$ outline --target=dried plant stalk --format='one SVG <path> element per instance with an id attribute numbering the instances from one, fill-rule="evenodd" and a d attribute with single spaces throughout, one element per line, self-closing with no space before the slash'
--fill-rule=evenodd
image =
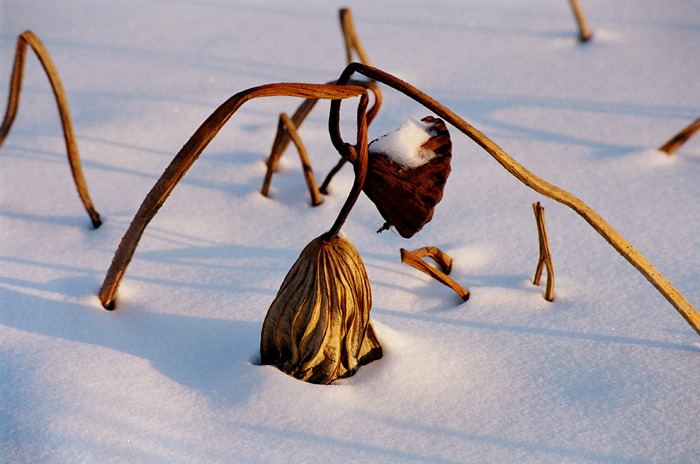
<path id="1" fill-rule="evenodd" d="M 369 60 L 355 29 L 350 9 L 344 8 L 339 10 L 340 21 L 347 55 L 347 65 L 353 61 L 353 51 L 355 51 L 360 61 L 369 65 Z M 279 160 L 291 141 L 291 135 L 280 125 L 273 143 L 270 155 L 267 160 L 268 170 L 270 177 L 276 169 L 275 160 Z M 362 81 L 354 81 L 349 84 L 362 86 L 372 91 L 375 100 L 373 105 L 367 114 L 368 125 L 374 119 L 381 105 L 382 98 L 378 86 L 372 82 Z M 307 99 L 300 105 L 291 118 L 296 128 L 300 127 L 317 102 L 315 99 Z M 333 177 L 343 166 L 347 161 L 342 157 L 326 177 L 319 190 L 323 194 L 328 194 L 328 186 Z M 269 183 L 267 176 L 260 193 L 268 197 Z M 272 172 L 268 169 L 272 163 Z M 334 82 L 327 83 L 332 85 Z"/>
<path id="2" fill-rule="evenodd" d="M 419 258 L 423 258 L 428 257 L 432 259 L 437 263 L 444 274 L 449 275 L 451 271 L 453 261 L 451 257 L 438 248 L 433 246 L 424 247 L 411 251 L 411 254 Z"/>
<path id="3" fill-rule="evenodd" d="M 573 10 L 579 30 L 579 40 L 582 42 L 587 42 L 592 36 L 591 32 L 588 26 L 586 21 L 585 16 L 581 7 L 578 0 L 570 0 L 571 6 Z"/>
<path id="4" fill-rule="evenodd" d="M 403 93 L 426 107 L 451 124 L 470 138 L 487 152 L 510 173 L 530 188 L 543 195 L 567 206 L 578 214 L 653 285 L 674 307 L 700 336 L 700 315 L 690 303 L 651 263 L 598 214 L 576 197 L 536 176 L 522 166 L 491 140 L 453 112 L 411 85 L 381 70 L 358 63 L 352 63 L 344 70 L 337 82 L 340 86 L 346 83 L 355 72 L 385 84 Z M 332 101 L 329 119 L 330 136 L 334 146 L 342 155 L 345 145 L 340 134 L 339 123 L 340 101 Z"/>
<path id="5" fill-rule="evenodd" d="M 37 36 L 32 31 L 26 31 L 18 37 L 15 58 L 11 80 L 7 109 L 0 131 L 0 148 L 7 136 L 14 121 L 18 108 L 25 62 L 27 44 L 31 47 L 45 70 L 55 96 L 63 130 L 69 164 L 79 196 L 90 218 L 94 228 L 98 228 L 101 224 L 100 216 L 93 206 L 83 174 L 76 138 L 74 134 L 66 95 L 57 70 L 46 48 Z"/>
<path id="6" fill-rule="evenodd" d="M 304 381 L 326 384 L 336 379 L 352 375 L 360 366 L 382 357 L 382 349 L 370 320 L 371 298 L 370 284 L 360 256 L 348 240 L 338 236 L 343 223 L 362 190 L 368 167 L 367 142 L 366 95 L 362 95 L 358 110 L 358 128 L 357 145 L 348 148 L 356 153 L 355 181 L 347 200 L 330 231 L 312 241 L 303 251 L 287 275 L 265 318 L 262 330 L 260 347 L 262 364 L 274 365 L 284 372 Z"/>
<path id="7" fill-rule="evenodd" d="M 286 113 L 281 113 L 279 118 L 278 133 L 284 130 L 288 132 L 298 151 L 300 158 L 306 182 L 310 193 L 313 207 L 322 203 L 321 197 L 306 150 L 293 122 Z M 275 158 L 269 157 L 266 174 L 261 192 L 264 196 L 268 196 L 271 178 L 281 156 L 281 152 L 277 152 Z"/>
<path id="8" fill-rule="evenodd" d="M 116 293 L 145 229 L 177 184 L 211 141 L 231 117 L 245 102 L 256 98 L 276 96 L 289 96 L 293 97 L 338 100 L 363 95 L 367 92 L 361 87 L 302 84 L 270 84 L 252 88 L 238 93 L 230 98 L 220 106 L 207 118 L 173 159 L 144 200 L 121 241 L 106 276 L 100 291 L 100 300 L 105 309 L 114 309 Z"/>
<path id="9" fill-rule="evenodd" d="M 532 204 L 537 225 L 539 242 L 539 257 L 535 275 L 533 281 L 534 285 L 539 286 L 544 265 L 546 266 L 547 272 L 546 286 L 544 298 L 548 301 L 553 301 L 554 287 L 554 274 L 552 261 L 548 241 L 544 216 L 544 207 L 538 202 Z"/>
<path id="10" fill-rule="evenodd" d="M 670 155 L 676 151 L 681 146 L 690 138 L 696 133 L 700 130 L 700 118 L 696 120 L 677 134 L 662 146 L 658 149 Z"/>
<path id="11" fill-rule="evenodd" d="M 469 300 L 470 293 L 447 275 L 451 270 L 452 259 L 442 251 L 435 247 L 425 247 L 411 252 L 403 248 L 400 249 L 401 257 L 401 262 L 408 264 L 434 278 L 445 285 L 451 288 L 465 301 Z M 442 271 L 429 265 L 422 259 L 424 257 L 429 257 L 435 260 L 438 265 L 442 268 Z"/>
<path id="12" fill-rule="evenodd" d="M 270 154 L 266 162 L 268 168 L 261 192 L 262 195 L 268 196 L 270 180 L 277 168 L 277 163 L 292 140 L 292 136 L 287 130 L 284 124 L 280 122 L 271 150 Z M 351 80 L 348 84 L 362 87 L 371 91 L 374 98 L 374 102 L 371 108 L 367 112 L 366 118 L 369 124 L 373 121 L 381 106 L 382 100 L 382 96 L 378 86 L 374 83 L 370 81 Z M 315 106 L 319 99 L 306 99 L 300 105 L 290 118 L 294 127 L 298 129 Z M 338 172 L 346 162 L 342 157 L 339 162 L 327 176 L 324 182 L 319 188 L 319 192 L 323 194 L 327 194 L 327 187 L 334 174 Z M 335 80 L 326 84 L 330 85 L 335 84 Z"/>
<path id="13" fill-rule="evenodd" d="M 346 47 L 347 57 L 347 64 L 353 62 L 353 50 L 358 54 L 359 61 L 367 65 L 371 65 L 367 55 L 360 41 L 353 23 L 351 11 L 347 8 L 344 8 L 339 11 L 341 26 Z"/>

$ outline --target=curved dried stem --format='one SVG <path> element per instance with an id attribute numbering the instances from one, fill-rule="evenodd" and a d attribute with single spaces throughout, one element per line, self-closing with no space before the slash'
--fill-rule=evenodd
<path id="1" fill-rule="evenodd" d="M 286 113 L 281 113 L 279 118 L 278 133 L 284 130 L 288 132 L 298 151 L 300 158 L 306 182 L 311 196 L 312 206 L 316 206 L 322 203 L 321 197 L 306 150 L 293 122 Z M 268 161 L 266 174 L 261 191 L 262 195 L 268 196 L 272 175 L 277 165 L 282 153 L 277 151 L 275 159 L 271 157 Z"/>
<path id="2" fill-rule="evenodd" d="M 340 21 L 347 54 L 347 65 L 353 61 L 353 50 L 357 53 L 359 60 L 363 63 L 369 65 L 369 60 L 355 29 L 350 9 L 344 8 L 339 10 Z M 291 141 L 289 134 L 280 124 L 273 144 L 270 155 L 266 161 L 270 174 L 276 170 L 277 162 L 281 157 Z M 359 85 L 371 90 L 374 96 L 374 104 L 367 113 L 367 120 L 369 126 L 381 107 L 382 98 L 381 93 L 377 85 L 370 81 L 355 81 L 348 84 Z M 317 102 L 314 98 L 303 102 L 295 112 L 291 118 L 296 128 L 300 127 Z M 326 177 L 319 190 L 323 194 L 328 194 L 328 186 L 334 176 L 347 162 L 342 157 Z M 264 196 L 268 195 L 269 183 L 267 176 L 261 192 Z M 332 85 L 335 81 L 327 83 Z M 269 170 L 271 165 L 273 171 Z"/>
<path id="3" fill-rule="evenodd" d="M 437 247 L 429 246 L 418 249 L 411 251 L 413 255 L 419 258 L 423 258 L 428 257 L 434 260 L 440 267 L 442 271 L 445 275 L 449 275 L 451 271 L 452 265 L 452 258 Z"/>
<path id="4" fill-rule="evenodd" d="M 544 207 L 538 202 L 532 204 L 537 225 L 539 242 L 539 257 L 535 275 L 533 281 L 534 285 L 539 286 L 541 277 L 543 270 L 546 265 L 547 273 L 546 285 L 544 298 L 548 301 L 553 301 L 554 287 L 554 274 L 552 261 L 548 241 L 544 216 Z"/>
<path id="5" fill-rule="evenodd" d="M 373 81 L 356 81 L 352 80 L 349 82 L 355 85 L 360 85 L 372 91 L 374 98 L 374 103 L 367 113 L 367 124 L 369 126 L 376 116 L 382 103 L 382 95 L 378 86 Z M 346 158 L 341 157 L 337 164 L 330 170 L 320 187 L 320 193 L 325 195 L 328 194 L 328 188 L 333 178 L 342 168 L 348 161 Z"/>
<path id="6" fill-rule="evenodd" d="M 443 105 L 409 84 L 381 70 L 353 62 L 342 73 L 337 83 L 342 86 L 356 72 L 389 86 L 403 93 L 432 111 L 466 135 L 486 151 L 509 172 L 528 187 L 543 195 L 569 207 L 578 214 L 653 285 L 674 307 L 700 336 L 700 315 L 685 298 L 651 263 L 598 214 L 576 197 L 536 176 L 521 165 L 491 140 Z M 333 144 L 341 154 L 344 146 L 340 133 L 339 124 L 340 101 L 332 101 L 329 119 L 329 132 Z"/>
<path id="7" fill-rule="evenodd" d="M 366 110 L 368 103 L 368 98 L 365 92 L 361 97 L 357 112 L 357 142 L 355 146 L 348 145 L 344 148 L 351 154 L 350 159 L 353 164 L 355 172 L 355 179 L 351 190 L 335 222 L 331 228 L 324 236 L 324 240 L 330 240 L 338 235 L 342 226 L 359 196 L 362 191 L 367 174 L 368 164 L 368 151 L 367 130 L 368 126 Z"/>
<path id="8" fill-rule="evenodd" d="M 341 26 L 345 42 L 347 55 L 347 64 L 353 62 L 353 49 L 357 54 L 359 61 L 367 65 L 371 65 L 366 53 L 360 41 L 353 23 L 351 11 L 347 8 L 343 8 L 339 12 Z"/>
<path id="9" fill-rule="evenodd" d="M 37 36 L 32 31 L 26 31 L 18 37 L 17 46 L 6 112 L 0 131 L 0 148 L 7 136 L 14 121 L 18 108 L 25 62 L 27 44 L 31 47 L 45 70 L 55 96 L 63 130 L 69 164 L 79 196 L 92 222 L 94 228 L 98 228 L 101 224 L 100 216 L 93 206 L 83 174 L 76 138 L 74 134 L 66 95 L 57 70 L 46 48 Z"/>
<path id="10" fill-rule="evenodd" d="M 261 190 L 261 194 L 267 197 L 269 193 L 269 186 L 273 173 L 276 171 L 278 163 L 289 144 L 292 140 L 291 135 L 280 121 L 272 147 L 271 151 L 266 163 L 268 169 Z M 371 81 L 357 80 L 350 80 L 347 84 L 352 85 L 360 86 L 371 91 L 374 98 L 373 104 L 367 112 L 367 124 L 369 125 L 376 116 L 382 104 L 382 95 L 378 85 Z M 295 128 L 299 128 L 318 101 L 317 99 L 307 99 L 302 102 L 290 119 Z M 327 194 L 327 188 L 334 175 L 342 168 L 346 161 L 343 157 L 326 177 L 319 189 L 320 194 Z M 327 83 L 329 85 L 335 84 L 335 80 Z"/>
<path id="11" fill-rule="evenodd" d="M 451 288 L 465 301 L 469 300 L 470 293 L 447 275 L 451 270 L 452 259 L 442 251 L 435 247 L 425 247 L 411 252 L 403 248 L 400 249 L 401 257 L 401 262 L 409 265 L 421 271 L 437 280 L 447 286 Z M 422 259 L 424 257 L 431 257 L 443 270 L 437 269 L 429 265 Z"/>
<path id="12" fill-rule="evenodd" d="M 573 10 L 575 17 L 579 30 L 579 40 L 582 42 L 587 42 L 592 36 L 591 32 L 588 26 L 586 21 L 585 16 L 581 7 L 578 0 L 570 0 L 571 6 Z"/>
<path id="13" fill-rule="evenodd" d="M 662 146 L 658 149 L 670 155 L 676 151 L 681 146 L 690 138 L 696 133 L 700 130 L 700 118 L 696 120 L 677 134 Z"/>
<path id="14" fill-rule="evenodd" d="M 120 243 L 104 281 L 99 295 L 102 305 L 107 309 L 114 309 L 116 293 L 145 229 L 175 187 L 214 137 L 238 109 L 246 102 L 256 98 L 276 96 L 323 99 L 343 99 L 363 95 L 367 92 L 361 87 L 353 86 L 335 86 L 291 83 L 293 84 L 272 84 L 256 87 L 240 92 L 230 98 L 220 106 L 207 118 L 173 159 L 144 200 Z"/>

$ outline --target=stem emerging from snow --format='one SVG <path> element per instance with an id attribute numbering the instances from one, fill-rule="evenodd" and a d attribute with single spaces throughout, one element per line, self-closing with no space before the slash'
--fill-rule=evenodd
<path id="1" fill-rule="evenodd" d="M 287 96 L 311 99 L 343 99 L 367 94 L 362 87 L 352 86 L 301 84 L 270 84 L 252 88 L 241 92 L 228 99 L 207 118 L 173 159 L 144 200 L 119 245 L 100 291 L 100 300 L 105 309 L 113 309 L 118 288 L 146 227 L 157 213 L 167 198 L 210 142 L 231 117 L 245 102 L 255 98 L 275 96 Z"/>
<path id="2" fill-rule="evenodd" d="M 28 44 L 32 48 L 45 70 L 55 96 L 63 130 L 69 164 L 79 196 L 92 222 L 94 228 L 98 228 L 101 224 L 100 216 L 93 206 L 83 174 L 76 138 L 74 134 L 66 95 L 57 70 L 48 52 L 38 37 L 32 31 L 26 31 L 18 37 L 14 66 L 11 79 L 8 103 L 4 120 L 0 129 L 0 147 L 1 147 L 10 130 L 18 109 L 20 93 L 26 58 L 26 49 Z"/>

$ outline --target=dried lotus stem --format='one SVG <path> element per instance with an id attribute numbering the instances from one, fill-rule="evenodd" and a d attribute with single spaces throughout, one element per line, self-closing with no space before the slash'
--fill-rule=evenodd
<path id="1" fill-rule="evenodd" d="M 309 159 L 306 150 L 293 122 L 286 113 L 281 113 L 279 118 L 278 133 L 283 130 L 287 131 L 295 145 L 299 154 L 304 174 L 310 193 L 313 207 L 322 203 L 321 197 Z M 274 159 L 271 157 L 268 161 L 267 171 L 261 192 L 264 196 L 268 196 L 271 179 L 282 152 L 278 152 Z"/>
<path id="2" fill-rule="evenodd" d="M 544 298 L 548 301 L 553 301 L 554 287 L 554 277 L 553 266 L 548 241 L 544 216 L 544 207 L 538 202 L 532 204 L 536 220 L 539 240 L 539 257 L 535 275 L 533 281 L 534 285 L 539 286 L 544 265 L 546 266 L 547 272 L 546 286 Z"/>
<path id="3" fill-rule="evenodd" d="M 470 138 L 488 153 L 511 174 L 531 189 L 572 209 L 578 214 L 653 285 L 674 307 L 700 336 L 700 315 L 690 303 L 648 260 L 598 214 L 576 197 L 536 176 L 521 165 L 490 139 L 469 124 L 453 112 L 411 85 L 381 70 L 353 62 L 343 72 L 337 82 L 341 86 L 356 72 L 396 89 L 434 112 Z M 340 101 L 332 101 L 329 118 L 329 128 L 331 140 L 336 149 L 342 150 L 344 145 L 339 129 Z"/>
<path id="4" fill-rule="evenodd" d="M 342 153 L 346 154 L 345 158 L 352 162 L 355 173 L 355 179 L 350 192 L 335 222 L 331 228 L 324 236 L 329 240 L 338 235 L 342 226 L 362 191 L 368 172 L 368 152 L 367 133 L 368 125 L 366 111 L 368 100 L 366 92 L 361 97 L 357 112 L 357 142 L 355 146 L 349 145 L 345 145 Z"/>
<path id="5" fill-rule="evenodd" d="M 670 155 L 676 151 L 681 146 L 690 138 L 696 133 L 700 130 L 700 117 L 672 138 L 661 147 L 658 149 Z"/>
<path id="6" fill-rule="evenodd" d="M 374 102 L 372 107 L 368 111 L 366 116 L 368 126 L 373 121 L 378 112 L 382 102 L 382 95 L 377 85 L 371 81 L 361 81 L 351 80 L 353 85 L 360 85 L 370 90 L 374 97 Z M 346 164 L 348 160 L 341 157 L 337 164 L 330 170 L 319 189 L 322 194 L 328 194 L 328 187 L 333 178 L 342 168 Z"/>
<path id="7" fill-rule="evenodd" d="M 450 257 L 436 247 L 426 247 L 412 251 L 409 251 L 403 248 L 400 249 L 402 263 L 406 263 L 432 277 L 447 286 L 451 288 L 465 301 L 469 300 L 470 293 L 447 275 L 450 273 L 452 261 Z M 437 269 L 429 265 L 422 259 L 424 257 L 429 257 L 436 261 L 442 270 Z"/>
<path id="8" fill-rule="evenodd" d="M 83 174 L 76 138 L 74 134 L 66 95 L 57 70 L 46 48 L 37 36 L 32 31 L 26 31 L 18 37 L 14 66 L 11 79 L 7 110 L 0 131 L 0 147 L 1 147 L 10 130 L 18 109 L 20 93 L 26 58 L 26 49 L 28 44 L 32 48 L 45 70 L 55 96 L 62 125 L 69 164 L 79 196 L 92 222 L 94 228 L 98 228 L 101 224 L 100 216 L 93 206 Z"/>
<path id="9" fill-rule="evenodd" d="M 262 327 L 260 348 L 262 364 L 274 365 L 284 372 L 298 379 L 314 383 L 327 384 L 338 378 L 350 376 L 361 366 L 382 357 L 382 349 L 370 320 L 371 290 L 366 271 L 359 254 L 348 240 L 338 236 L 340 228 L 361 191 L 367 171 L 367 122 L 366 117 L 367 95 L 363 94 L 357 111 L 358 134 L 356 146 L 345 147 L 355 158 L 355 182 L 346 202 L 331 230 L 307 245 L 287 275 L 267 313 Z"/>
<path id="10" fill-rule="evenodd" d="M 353 61 L 353 49 L 362 63 L 370 65 L 369 60 L 360 41 L 354 26 L 350 9 L 344 8 L 339 11 L 341 27 L 347 54 L 347 65 Z M 291 141 L 291 135 L 280 125 L 274 140 L 270 155 L 266 162 L 268 169 L 272 163 L 273 171 L 277 168 L 274 160 L 279 160 Z M 382 98 L 378 86 L 372 82 L 362 81 L 355 81 L 350 84 L 362 86 L 372 91 L 375 100 L 367 115 L 368 124 L 370 124 L 376 115 L 381 105 Z M 317 102 L 314 98 L 303 101 L 291 118 L 296 128 L 300 127 Z M 333 169 L 329 172 L 319 190 L 323 194 L 328 194 L 328 186 L 333 177 L 344 165 L 347 161 L 342 157 Z M 261 192 L 264 196 L 268 195 L 268 186 L 264 183 Z M 334 84 L 334 81 L 327 84 Z"/>
<path id="11" fill-rule="evenodd" d="M 453 261 L 451 257 L 438 248 L 433 246 L 429 246 L 418 249 L 411 251 L 410 253 L 419 258 L 424 258 L 428 257 L 434 260 L 440 267 L 440 268 L 445 275 L 449 275 L 451 271 Z"/>
<path id="12" fill-rule="evenodd" d="M 351 11 L 347 8 L 344 8 L 339 11 L 341 26 L 345 42 L 347 55 L 347 62 L 349 65 L 353 60 L 353 50 L 356 52 L 361 62 L 367 65 L 371 65 L 367 55 L 360 41 L 353 23 Z"/>
<path id="13" fill-rule="evenodd" d="M 256 98 L 276 96 L 287 96 L 303 98 L 328 99 L 343 99 L 366 94 L 363 88 L 355 86 L 337 86 L 289 83 L 291 84 L 272 84 L 251 88 L 234 95 L 215 110 L 201 125 L 173 159 L 144 200 L 119 245 L 100 291 L 100 300 L 105 309 L 114 309 L 116 293 L 145 229 L 181 179 L 211 141 L 236 111 L 246 102 Z"/>
<path id="14" fill-rule="evenodd" d="M 280 122 L 269 156 L 266 162 L 268 168 L 261 192 L 262 195 L 268 196 L 269 192 L 269 184 L 268 175 L 270 179 L 277 167 L 277 163 L 292 140 L 291 135 L 287 130 L 284 124 Z M 382 103 L 382 96 L 379 87 L 374 83 L 370 81 L 358 80 L 351 80 L 348 84 L 362 87 L 371 91 L 374 98 L 373 104 L 367 112 L 367 120 L 369 125 L 378 113 Z M 316 104 L 319 99 L 306 99 L 300 105 L 290 118 L 295 128 L 299 128 Z M 321 194 L 327 194 L 327 188 L 332 178 L 342 167 L 347 162 L 342 157 L 339 162 L 327 176 L 325 180 L 318 190 Z M 335 81 L 330 81 L 328 85 L 335 84 Z"/>
<path id="15" fill-rule="evenodd" d="M 578 0 L 570 0 L 571 5 L 579 28 L 579 40 L 582 42 L 586 42 L 590 39 L 592 35 L 588 26 L 582 9 L 580 5 Z"/>

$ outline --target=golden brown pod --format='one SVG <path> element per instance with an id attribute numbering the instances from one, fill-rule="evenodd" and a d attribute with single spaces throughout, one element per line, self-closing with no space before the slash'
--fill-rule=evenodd
<path id="1" fill-rule="evenodd" d="M 339 237 L 328 238 L 320 236 L 307 245 L 287 275 L 264 320 L 261 337 L 261 362 L 265 365 L 274 365 L 284 372 L 296 378 L 313 383 L 327 384 L 338 378 L 347 377 L 355 373 L 360 366 L 382 357 L 382 349 L 370 320 L 371 298 L 370 284 L 361 258 L 352 244 L 346 239 Z"/>
<path id="2" fill-rule="evenodd" d="M 434 208 L 442 198 L 444 186 L 451 169 L 450 165 L 451 155 L 451 139 L 445 123 L 440 119 L 429 116 L 420 120 L 426 124 L 431 137 L 421 145 L 420 150 L 428 153 L 428 161 L 418 166 L 404 166 L 396 162 L 384 153 L 378 152 L 373 146 L 378 139 L 369 144 L 368 174 L 364 184 L 363 191 L 373 202 L 386 222 L 380 231 L 393 226 L 403 238 L 410 238 L 432 219 Z"/>

